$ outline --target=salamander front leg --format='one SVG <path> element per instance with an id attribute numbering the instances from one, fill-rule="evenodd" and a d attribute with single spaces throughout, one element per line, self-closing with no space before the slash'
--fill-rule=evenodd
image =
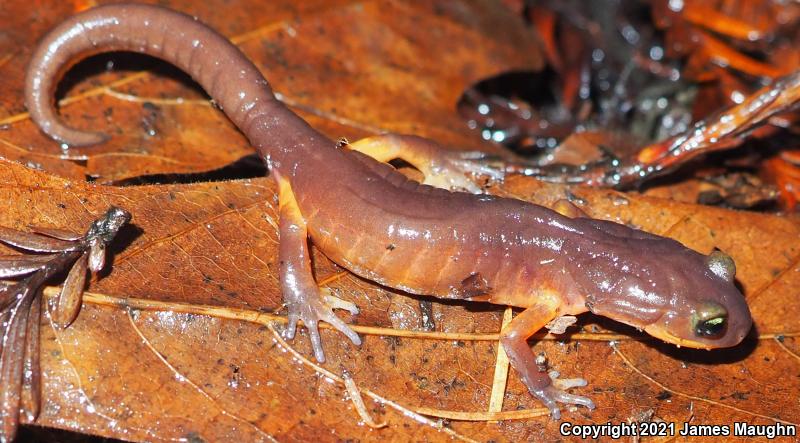
<path id="1" fill-rule="evenodd" d="M 318 328 L 319 321 L 325 321 L 344 334 L 356 345 L 361 345 L 360 337 L 343 321 L 334 314 L 331 306 L 326 303 L 323 297 L 328 298 L 333 297 L 321 291 L 313 277 L 311 268 L 306 223 L 300 211 L 288 181 L 282 179 L 277 171 L 273 171 L 278 180 L 279 188 L 280 216 L 279 232 L 280 236 L 279 250 L 281 290 L 288 308 L 288 325 L 284 335 L 289 339 L 294 338 L 298 320 L 302 320 L 309 333 L 315 357 L 319 362 L 324 362 L 325 358 Z M 346 309 L 353 313 L 358 312 L 354 304 L 343 302 L 334 306 Z"/>
<path id="2" fill-rule="evenodd" d="M 501 332 L 501 343 L 511 363 L 532 395 L 540 399 L 550 411 L 553 419 L 558 420 L 561 415 L 557 402 L 581 405 L 594 410 L 594 404 L 589 398 L 566 393 L 566 389 L 586 385 L 586 381 L 582 379 L 557 380 L 558 372 L 552 370 L 549 374 L 539 369 L 533 354 L 526 340 L 534 333 L 543 327 L 557 316 L 558 301 L 544 298 L 541 303 L 528 308 L 512 320 Z"/>
<path id="3" fill-rule="evenodd" d="M 493 166 L 492 160 L 487 154 L 480 152 L 461 152 L 446 149 L 432 141 L 418 136 L 394 134 L 383 134 L 362 139 L 348 145 L 348 148 L 362 153 L 382 162 L 388 162 L 395 159 L 401 159 L 407 162 L 424 174 L 423 184 L 450 190 L 463 190 L 478 194 L 484 191 L 471 179 L 467 175 L 474 177 L 482 175 L 487 176 L 494 180 L 502 180 L 504 176 L 504 168 Z"/>

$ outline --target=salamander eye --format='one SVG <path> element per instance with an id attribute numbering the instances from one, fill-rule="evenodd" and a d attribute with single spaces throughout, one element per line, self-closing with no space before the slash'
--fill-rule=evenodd
<path id="1" fill-rule="evenodd" d="M 731 257 L 719 250 L 714 250 L 706 259 L 706 263 L 710 271 L 721 278 L 729 282 L 733 282 L 735 277 L 736 271 L 735 263 Z"/>
<path id="2" fill-rule="evenodd" d="M 727 324 L 727 312 L 724 307 L 714 302 L 705 302 L 696 312 L 693 318 L 693 327 L 695 335 L 699 337 L 716 337 L 720 336 L 725 332 Z"/>
<path id="3" fill-rule="evenodd" d="M 721 335 L 722 332 L 724 332 L 726 324 L 726 317 L 716 317 L 711 319 L 700 322 L 698 324 L 695 331 L 696 335 L 703 336 L 712 337 Z"/>

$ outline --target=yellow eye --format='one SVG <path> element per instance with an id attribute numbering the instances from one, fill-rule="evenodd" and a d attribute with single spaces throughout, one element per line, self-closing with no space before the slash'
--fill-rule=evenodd
<path id="1" fill-rule="evenodd" d="M 735 277 L 736 271 L 735 263 L 731 257 L 719 250 L 714 250 L 706 259 L 706 263 L 712 273 L 729 282 L 733 282 Z"/>
<path id="2" fill-rule="evenodd" d="M 727 311 L 723 306 L 716 302 L 708 300 L 700 303 L 692 317 L 692 325 L 694 330 L 694 334 L 698 337 L 704 337 L 713 338 L 722 335 L 725 331 L 727 323 Z"/>
<path id="3" fill-rule="evenodd" d="M 695 335 L 700 336 L 712 337 L 722 335 L 720 334 L 724 332 L 726 324 L 726 317 L 717 317 L 702 321 L 698 321 L 695 330 Z"/>

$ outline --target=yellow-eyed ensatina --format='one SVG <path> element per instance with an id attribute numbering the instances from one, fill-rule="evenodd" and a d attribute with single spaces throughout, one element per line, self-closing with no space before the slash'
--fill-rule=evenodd
<path id="1" fill-rule="evenodd" d="M 118 4 L 93 8 L 72 17 L 47 34 L 34 54 L 26 77 L 25 98 L 32 119 L 51 137 L 68 145 L 88 145 L 104 141 L 104 135 L 67 128 L 54 111 L 53 94 L 60 73 L 78 58 L 104 51 L 123 50 L 148 54 L 171 62 L 193 76 L 256 148 L 279 185 L 280 219 L 280 283 L 289 311 L 288 338 L 293 337 L 299 319 L 308 328 L 317 360 L 325 360 L 317 323 L 325 320 L 358 345 L 361 338 L 334 315 L 313 278 L 309 258 L 308 238 L 328 257 L 361 277 L 414 294 L 509 305 L 525 309 L 501 333 L 504 348 L 528 389 L 550 409 L 554 418 L 561 417 L 556 401 L 594 407 L 590 399 L 564 392 L 561 388 L 582 385 L 581 381 L 555 382 L 537 366 L 526 339 L 557 317 L 589 311 L 638 327 L 663 340 L 683 346 L 703 348 L 729 347 L 740 343 L 753 324 L 746 301 L 734 284 L 735 265 L 728 256 L 718 251 L 707 256 L 689 249 L 676 241 L 611 222 L 582 217 L 569 217 L 544 207 L 513 199 L 444 190 L 411 181 L 381 160 L 404 156 L 411 162 L 437 158 L 424 140 L 407 136 L 378 136 L 345 148 L 321 134 L 277 100 L 259 70 L 229 41 L 192 17 L 160 7 L 146 5 Z"/>

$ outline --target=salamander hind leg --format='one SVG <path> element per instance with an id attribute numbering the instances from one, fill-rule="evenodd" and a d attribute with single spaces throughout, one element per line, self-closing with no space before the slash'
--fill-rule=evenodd
<path id="1" fill-rule="evenodd" d="M 362 139 L 347 145 L 349 149 L 360 152 L 381 162 L 388 162 L 395 159 L 400 159 L 406 161 L 420 171 L 424 176 L 423 184 L 449 190 L 461 190 L 478 194 L 484 192 L 474 179 L 479 176 L 486 176 L 493 180 L 499 181 L 504 178 L 504 169 L 495 164 L 490 156 L 482 152 L 449 150 L 430 140 L 418 136 L 394 134 L 383 134 Z"/>
<path id="2" fill-rule="evenodd" d="M 318 328 L 319 321 L 324 321 L 345 335 L 356 345 L 361 345 L 360 337 L 343 321 L 332 312 L 333 307 L 345 309 L 356 315 L 358 311 L 354 304 L 340 300 L 319 287 L 313 277 L 311 268 L 308 241 L 307 226 L 297 204 L 289 182 L 281 178 L 277 171 L 273 171 L 278 180 L 279 188 L 280 218 L 279 230 L 280 238 L 279 251 L 281 287 L 284 299 L 288 307 L 288 325 L 284 335 L 289 339 L 294 338 L 298 320 L 301 320 L 309 332 L 315 357 L 320 362 L 324 362 L 325 358 Z"/>
<path id="3" fill-rule="evenodd" d="M 556 317 L 558 304 L 557 300 L 549 300 L 543 299 L 541 303 L 528 308 L 512 320 L 501 332 L 501 343 L 511 363 L 532 395 L 540 399 L 550 411 L 552 418 L 558 420 L 561 415 L 557 402 L 587 406 L 590 410 L 595 408 L 594 403 L 585 397 L 567 393 L 564 390 L 576 387 L 586 386 L 586 381 L 582 379 L 558 379 L 558 371 L 546 372 L 537 365 L 533 354 L 527 343 L 529 337 Z"/>

